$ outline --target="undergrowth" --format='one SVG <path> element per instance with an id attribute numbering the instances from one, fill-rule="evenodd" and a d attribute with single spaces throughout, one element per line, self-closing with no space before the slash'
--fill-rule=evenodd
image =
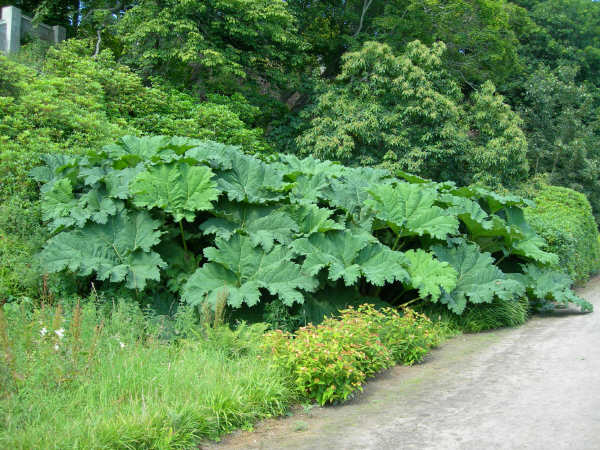
<path id="1" fill-rule="evenodd" d="M 444 323 L 452 330 L 473 333 L 506 327 L 516 327 L 522 325 L 527 321 L 529 314 L 529 302 L 527 297 L 523 297 L 518 300 L 506 300 L 496 299 L 491 303 L 471 305 L 460 315 L 455 314 L 444 308 L 439 305 L 430 304 L 422 306 L 419 310 L 427 315 L 437 322 Z"/>
<path id="2" fill-rule="evenodd" d="M 156 448 L 160 449 L 191 448 L 204 438 L 213 438 L 238 428 L 248 428 L 259 419 L 283 414 L 295 395 L 282 371 L 260 356 L 258 343 L 264 331 L 263 325 L 239 325 L 235 331 L 223 326 L 198 325 L 192 309 L 182 308 L 173 320 L 143 312 L 137 305 L 124 301 L 104 306 L 87 301 L 68 305 L 33 307 L 23 303 L 6 304 L 0 311 L 0 448 L 23 449 Z M 164 340 L 170 334 L 174 339 Z"/>
<path id="3" fill-rule="evenodd" d="M 293 333 L 288 333 L 278 330 L 268 333 L 263 345 L 266 349 L 271 351 L 276 362 L 289 373 L 299 394 L 309 400 L 322 404 L 343 402 L 358 391 L 362 391 L 363 382 L 377 373 L 397 363 L 411 365 L 421 361 L 431 348 L 439 344 L 446 337 L 446 328 L 441 324 L 435 324 L 426 317 L 407 308 L 401 313 L 391 308 L 377 310 L 372 305 L 364 304 L 355 309 L 350 307 L 340 312 L 340 318 L 327 318 L 317 326 L 310 324 Z"/>

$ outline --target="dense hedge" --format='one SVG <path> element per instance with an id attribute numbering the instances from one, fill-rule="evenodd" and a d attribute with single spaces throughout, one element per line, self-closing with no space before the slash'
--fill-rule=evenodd
<path id="1" fill-rule="evenodd" d="M 600 268 L 600 239 L 597 227 L 590 204 L 585 195 L 568 188 L 547 185 L 542 183 L 538 183 L 526 189 L 537 206 L 525 208 L 525 215 L 528 221 L 535 229 L 548 243 L 548 250 L 559 255 L 561 267 L 577 282 L 585 281 Z"/>

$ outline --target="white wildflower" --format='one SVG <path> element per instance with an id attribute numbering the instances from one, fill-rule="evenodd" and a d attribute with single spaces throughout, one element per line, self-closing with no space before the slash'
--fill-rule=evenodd
<path id="1" fill-rule="evenodd" d="M 123 342 L 119 342 L 120 347 L 123 348 L 125 347 L 125 344 Z"/>
<path id="2" fill-rule="evenodd" d="M 55 334 L 61 339 L 65 336 L 64 335 L 65 330 L 63 328 L 59 328 L 61 329 L 55 330 Z"/>
<path id="3" fill-rule="evenodd" d="M 59 346 L 60 345 L 56 344 L 54 346 L 55 351 L 58 351 L 59 350 Z"/>
<path id="4" fill-rule="evenodd" d="M 46 327 L 43 327 L 40 331 L 40 333 L 42 337 L 46 335 L 48 331 Z"/>

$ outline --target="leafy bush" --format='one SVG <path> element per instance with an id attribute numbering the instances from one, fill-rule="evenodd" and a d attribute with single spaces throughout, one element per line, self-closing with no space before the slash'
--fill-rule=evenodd
<path id="1" fill-rule="evenodd" d="M 344 286 L 357 294 L 399 304 L 417 299 L 440 302 L 459 315 L 469 303 L 490 303 L 496 298 L 508 299 L 520 297 L 532 282 L 527 276 L 515 277 L 521 270 L 519 264 L 526 264 L 544 273 L 552 273 L 545 265 L 558 262 L 556 256 L 543 250 L 544 242 L 526 223 L 521 207 L 527 203 L 518 196 L 501 196 L 480 188 L 458 188 L 451 183 L 432 183 L 405 174 L 407 181 L 398 180 L 385 170 L 345 167 L 326 162 L 283 155 L 267 164 L 231 146 L 186 138 L 149 137 L 141 138 L 128 136 L 98 151 L 91 151 L 84 157 L 47 157 L 47 166 L 36 168 L 31 175 L 42 184 L 42 215 L 53 235 L 40 255 L 44 269 L 50 272 L 67 271 L 104 284 L 115 283 L 137 292 L 176 292 L 191 305 L 215 304 L 218 298 L 224 297 L 231 308 L 250 307 L 277 297 L 287 306 L 304 303 L 310 293 L 326 292 L 336 286 Z M 589 304 L 573 295 L 568 299 L 588 309 Z"/>
<path id="2" fill-rule="evenodd" d="M 291 334 L 278 330 L 267 334 L 263 347 L 271 351 L 277 364 L 289 372 L 294 380 L 297 390 L 304 396 L 321 404 L 332 403 L 346 400 L 351 394 L 362 389 L 362 385 L 366 379 L 397 362 L 408 364 L 412 364 L 421 360 L 432 346 L 437 345 L 442 337 L 439 329 L 425 317 L 406 308 L 403 315 L 390 308 L 379 311 L 366 304 L 355 309 L 351 308 L 341 311 L 339 319 L 327 318 L 318 327 L 311 324 Z"/>
<path id="3" fill-rule="evenodd" d="M 0 222 L 0 299 L 9 296 L 36 296 L 39 276 L 32 259 L 45 235 L 40 228 L 37 186 L 26 176 L 30 169 L 40 163 L 41 156 L 48 153 L 66 155 L 85 153 L 88 149 L 98 148 L 125 134 L 163 133 L 167 134 L 182 133 L 195 137 L 217 139 L 223 142 L 242 145 L 253 151 L 263 151 L 267 149 L 260 129 L 250 129 L 227 105 L 200 101 L 189 95 L 166 88 L 144 85 L 141 78 L 124 66 L 116 63 L 110 51 L 103 52 L 95 58 L 90 57 L 92 50 L 86 41 L 69 40 L 59 47 L 50 49 L 43 60 L 28 61 L 34 68 L 0 55 L 0 211 L 10 210 L 10 218 L 3 213 Z M 243 108 L 243 97 L 235 96 L 239 108 Z M 8 222 L 19 221 L 18 231 Z"/>
<path id="4" fill-rule="evenodd" d="M 213 438 L 237 428 L 250 426 L 257 420 L 283 414 L 296 395 L 284 372 L 262 355 L 259 345 L 263 327 L 240 327 L 234 332 L 225 327 L 206 328 L 199 325 L 191 308 L 179 310 L 175 320 L 143 312 L 136 303 L 121 301 L 95 304 L 93 299 L 81 303 L 73 302 L 37 308 L 25 303 L 9 303 L 0 308 L 0 448 L 189 448 L 197 446 L 201 439 Z M 167 330 L 173 330 L 175 339 L 163 340 Z"/>
<path id="5" fill-rule="evenodd" d="M 559 266 L 578 283 L 586 281 L 589 277 L 600 269 L 600 251 L 599 234 L 590 204 L 585 195 L 567 188 L 552 186 L 541 183 L 536 183 L 529 187 L 528 191 L 535 203 L 535 207 L 529 207 L 524 210 L 527 219 L 535 230 L 546 240 L 549 250 L 558 255 L 560 259 Z"/>

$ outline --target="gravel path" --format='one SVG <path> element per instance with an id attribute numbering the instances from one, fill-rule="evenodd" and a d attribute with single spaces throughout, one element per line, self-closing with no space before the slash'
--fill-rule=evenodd
<path id="1" fill-rule="evenodd" d="M 219 444 L 205 447 L 223 449 L 512 449 L 582 449 L 589 450 L 600 449 L 600 277 L 591 281 L 580 293 L 595 305 L 596 314 L 580 314 L 572 309 L 544 317 L 536 317 L 520 328 L 456 337 L 432 353 L 423 364 L 413 367 L 396 367 L 369 382 L 363 394 L 353 401 L 340 407 L 314 408 L 308 412 L 299 411 L 285 419 L 268 421 L 259 425 L 253 433 L 242 432 L 229 437 Z"/>

